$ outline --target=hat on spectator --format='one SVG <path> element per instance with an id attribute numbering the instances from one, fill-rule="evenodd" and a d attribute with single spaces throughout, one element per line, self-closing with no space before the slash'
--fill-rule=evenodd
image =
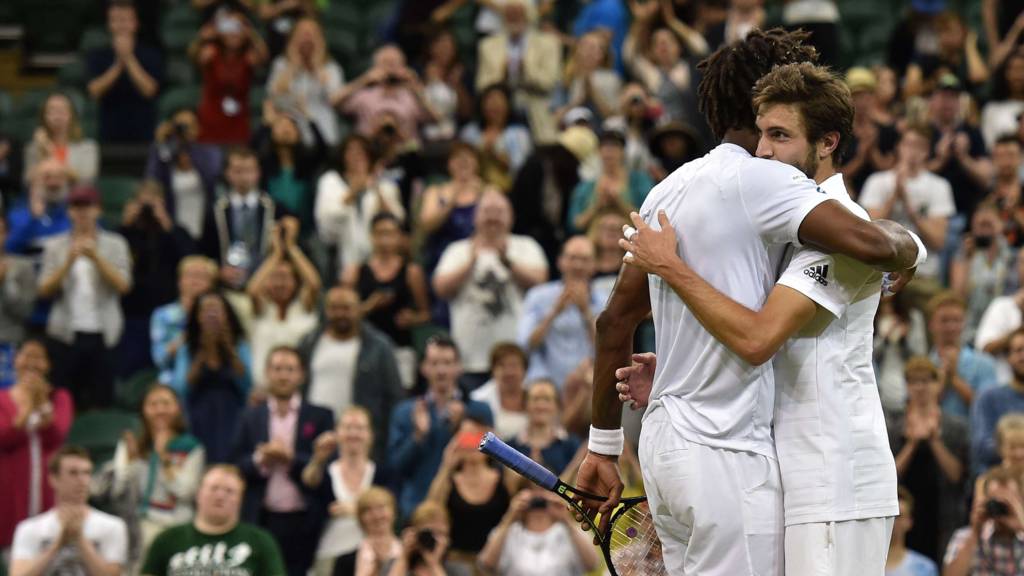
<path id="1" fill-rule="evenodd" d="M 604 127 L 602 130 L 598 138 L 599 144 L 614 143 L 622 147 L 626 147 L 626 135 L 624 131 L 611 127 Z"/>
<path id="2" fill-rule="evenodd" d="M 585 126 L 574 125 L 567 128 L 563 131 L 559 137 L 559 143 L 573 154 L 579 162 L 585 162 L 588 158 L 592 157 L 598 146 L 597 137 L 591 129 Z"/>
<path id="3" fill-rule="evenodd" d="M 871 92 L 877 88 L 877 78 L 873 71 L 864 67 L 853 67 L 848 70 L 845 80 L 848 87 L 853 94 L 866 91 Z"/>
<path id="4" fill-rule="evenodd" d="M 668 121 L 657 126 L 649 139 L 649 148 L 653 151 L 659 149 L 663 140 L 668 137 L 673 136 L 683 138 L 687 144 L 688 155 L 695 158 L 700 152 L 701 141 L 694 129 L 685 123 L 678 121 Z"/>
<path id="5" fill-rule="evenodd" d="M 490 411 L 486 409 L 486 406 L 478 403 L 467 403 L 465 411 L 465 418 L 482 425 L 489 427 L 493 427 L 494 425 L 493 417 Z"/>
<path id="6" fill-rule="evenodd" d="M 568 127 L 577 125 L 592 126 L 593 116 L 591 110 L 585 107 L 575 107 L 567 111 L 562 120 L 563 126 Z"/>
<path id="7" fill-rule="evenodd" d="M 68 204 L 77 206 L 98 205 L 100 202 L 100 196 L 95 187 L 82 185 L 71 190 L 68 197 Z"/>
<path id="8" fill-rule="evenodd" d="M 928 14 L 936 14 L 946 9 L 946 0 L 912 0 L 911 4 L 914 11 L 919 13 Z"/>
<path id="9" fill-rule="evenodd" d="M 940 76 L 936 85 L 936 90 L 946 90 L 958 93 L 962 91 L 962 85 L 959 79 L 956 75 L 947 72 Z"/>

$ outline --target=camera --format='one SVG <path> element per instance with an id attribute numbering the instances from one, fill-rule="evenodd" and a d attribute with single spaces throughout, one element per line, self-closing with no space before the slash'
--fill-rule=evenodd
<path id="1" fill-rule="evenodd" d="M 1010 509 L 1008 505 L 1000 501 L 993 499 L 988 499 L 984 505 L 985 512 L 987 516 L 994 519 L 1004 517 L 1010 515 Z"/>
<path id="2" fill-rule="evenodd" d="M 395 74 L 388 74 L 384 81 L 386 85 L 393 86 L 397 86 L 403 84 L 403 79 L 399 76 Z"/>
<path id="3" fill-rule="evenodd" d="M 545 509 L 548 504 L 548 500 L 541 496 L 533 496 L 529 501 L 527 507 L 528 511 Z"/>
<path id="4" fill-rule="evenodd" d="M 644 105 L 644 99 L 641 95 L 637 94 L 630 98 L 629 103 L 635 106 Z"/>
<path id="5" fill-rule="evenodd" d="M 428 529 L 420 529 L 416 535 L 417 543 L 418 547 L 427 552 L 431 552 L 437 547 L 437 540 L 432 531 Z"/>

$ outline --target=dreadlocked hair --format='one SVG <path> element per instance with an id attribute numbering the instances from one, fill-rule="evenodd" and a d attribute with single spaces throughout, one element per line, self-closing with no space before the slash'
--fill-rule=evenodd
<path id="1" fill-rule="evenodd" d="M 729 129 L 756 130 L 755 115 L 752 103 L 752 93 L 756 82 L 776 66 L 792 63 L 817 62 L 818 54 L 814 47 L 803 43 L 810 35 L 802 30 L 790 32 L 777 28 L 766 31 L 755 29 L 748 34 L 744 40 L 721 47 L 697 66 L 702 76 L 698 89 L 699 107 L 716 137 L 721 140 Z"/>

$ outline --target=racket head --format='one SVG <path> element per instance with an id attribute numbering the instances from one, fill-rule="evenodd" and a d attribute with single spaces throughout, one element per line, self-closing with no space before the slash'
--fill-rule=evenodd
<path id="1" fill-rule="evenodd" d="M 661 544 L 656 531 L 646 497 L 624 498 L 620 506 L 614 511 L 600 545 L 608 568 L 612 576 L 657 576 L 668 575 L 664 565 Z"/>

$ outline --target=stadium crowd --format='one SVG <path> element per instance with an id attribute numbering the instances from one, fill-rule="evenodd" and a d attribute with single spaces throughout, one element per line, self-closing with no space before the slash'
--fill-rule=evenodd
<path id="1" fill-rule="evenodd" d="M 86 137 L 75 99 L 57 89 L 42 102 L 36 129 L 25 142 L 0 134 L 0 486 L 0 548 L 12 576 L 47 574 L 432 575 L 563 575 L 601 573 L 603 561 L 558 498 L 531 487 L 475 451 L 487 430 L 571 481 L 587 443 L 596 323 L 621 265 L 620 229 L 657 181 L 716 145 L 696 103 L 700 59 L 757 27 L 804 28 L 825 63 L 846 79 L 856 111 L 853 142 L 847 142 L 842 171 L 851 194 L 875 218 L 894 219 L 920 235 L 932 255 L 903 293 L 882 301 L 875 323 L 875 368 L 902 489 L 887 575 L 1024 575 L 1024 47 L 1024 4 L 1009 0 L 984 0 L 980 30 L 942 0 L 911 0 L 889 41 L 885 62 L 844 68 L 841 12 L 834 0 L 791 0 L 774 12 L 759 0 L 407 0 L 396 3 L 364 70 L 345 70 L 329 51 L 321 18 L 337 0 L 191 0 L 200 26 L 186 54 L 202 84 L 198 104 L 157 113 L 171 55 L 155 45 L 129 0 L 110 0 L 106 15 L 110 44 L 85 53 L 87 92 L 99 111 L 96 139 Z M 150 147 L 141 182 L 129 202 L 112 214 L 97 184 L 105 144 Z M 457 40 L 451 21 L 472 13 L 472 49 Z M 642 491 L 636 458 L 627 450 L 623 465 L 629 491 Z M 637 333 L 637 350 L 651 350 L 650 327 Z M 635 450 L 640 415 L 625 416 Z M 135 422 L 111 416 L 136 408 Z"/>

